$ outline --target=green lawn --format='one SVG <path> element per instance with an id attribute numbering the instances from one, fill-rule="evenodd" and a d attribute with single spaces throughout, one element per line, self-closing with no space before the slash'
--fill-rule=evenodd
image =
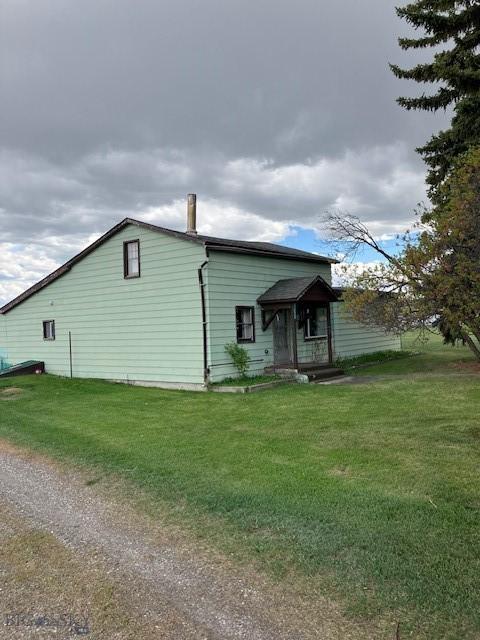
<path id="1" fill-rule="evenodd" d="M 469 349 L 460 345 L 453 347 L 449 345 L 444 345 L 442 339 L 437 335 L 429 335 L 428 342 L 422 342 L 416 333 L 410 333 L 402 337 L 402 346 L 404 350 L 417 355 L 412 358 L 405 358 L 358 370 L 355 374 L 362 375 L 391 374 L 398 374 L 409 375 L 419 373 L 434 373 L 444 375 L 449 375 L 462 372 L 462 365 L 466 363 L 472 363 L 474 359 Z"/>
<path id="2" fill-rule="evenodd" d="M 252 559 L 272 575 L 321 588 L 338 598 L 353 617 L 385 617 L 402 620 L 402 637 L 463 639 L 480 637 L 480 417 L 480 375 L 456 369 L 457 360 L 470 359 L 467 350 L 444 347 L 438 342 L 414 347 L 425 354 L 361 370 L 358 375 L 386 375 L 381 380 L 354 385 L 287 385 L 257 394 L 244 395 L 163 391 L 84 380 L 68 380 L 45 376 L 0 381 L 0 389 L 13 384 L 24 389 L 23 395 L 0 401 L 0 436 L 93 470 L 97 475 L 113 473 L 145 491 L 149 499 L 213 545 L 237 554 L 239 560 Z"/>

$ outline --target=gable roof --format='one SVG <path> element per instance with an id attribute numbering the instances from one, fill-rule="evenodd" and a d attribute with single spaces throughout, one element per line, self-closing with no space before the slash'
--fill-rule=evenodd
<path id="1" fill-rule="evenodd" d="M 159 233 L 196 243 L 204 246 L 206 250 L 221 251 L 263 256 L 267 257 L 282 258 L 327 264 L 337 263 L 337 260 L 288 247 L 266 242 L 256 242 L 225 239 L 202 235 L 195 235 L 166 228 L 129 218 L 125 218 L 90 245 L 40 281 L 0 308 L 0 314 L 5 314 L 18 305 L 66 273 L 75 265 L 109 239 L 127 226 L 132 225 Z"/>
<path id="2" fill-rule="evenodd" d="M 320 276 L 315 276 L 303 277 L 284 279 L 278 281 L 258 298 L 257 302 L 261 305 L 284 303 L 292 303 L 300 301 L 307 293 L 311 289 L 318 284 L 325 293 L 325 297 L 333 301 L 337 300 L 337 295 L 334 289 Z"/>

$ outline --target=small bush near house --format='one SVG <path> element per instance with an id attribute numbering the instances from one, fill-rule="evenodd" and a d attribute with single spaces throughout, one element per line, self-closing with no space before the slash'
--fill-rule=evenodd
<path id="1" fill-rule="evenodd" d="M 246 377 L 249 367 L 250 357 L 246 349 L 235 343 L 229 343 L 225 345 L 225 349 L 226 353 L 230 356 L 236 369 L 241 377 Z"/>

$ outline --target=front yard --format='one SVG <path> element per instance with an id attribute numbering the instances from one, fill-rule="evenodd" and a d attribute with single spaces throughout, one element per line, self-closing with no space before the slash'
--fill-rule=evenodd
<path id="1" fill-rule="evenodd" d="M 412 347 L 426 353 L 358 371 L 358 376 L 383 376 L 377 380 L 354 385 L 286 385 L 254 395 L 207 394 L 146 389 L 86 380 L 68 380 L 45 376 L 1 380 L 0 385 L 0 437 L 90 470 L 92 482 L 109 483 L 116 476 L 146 497 L 140 508 L 157 509 L 215 547 L 238 558 L 240 562 L 252 561 L 279 580 L 288 579 L 314 595 L 319 588 L 335 596 L 350 615 L 360 618 L 375 617 L 401 621 L 401 638 L 478 638 L 480 633 L 480 492 L 479 469 L 480 429 L 480 375 L 458 362 L 470 360 L 467 350 L 443 347 L 439 342 Z M 6 396 L 1 390 L 12 385 L 23 390 Z"/>

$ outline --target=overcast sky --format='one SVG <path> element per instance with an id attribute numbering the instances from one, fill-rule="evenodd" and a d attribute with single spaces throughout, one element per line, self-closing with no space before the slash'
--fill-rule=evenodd
<path id="1" fill-rule="evenodd" d="M 395 104 L 395 96 L 420 90 L 394 78 L 388 68 L 388 61 L 409 65 L 415 58 L 399 50 L 396 39 L 408 29 L 395 15 L 393 0 L 254 0 L 0 0 L 0 301 L 10 299 L 127 215 L 184 230 L 186 192 L 197 192 L 199 231 L 221 236 L 278 241 L 312 249 L 323 213 L 335 209 L 361 216 L 379 235 L 395 233 L 409 224 L 416 203 L 424 199 L 424 167 L 413 150 L 443 124 L 440 116 L 405 112 Z"/>

